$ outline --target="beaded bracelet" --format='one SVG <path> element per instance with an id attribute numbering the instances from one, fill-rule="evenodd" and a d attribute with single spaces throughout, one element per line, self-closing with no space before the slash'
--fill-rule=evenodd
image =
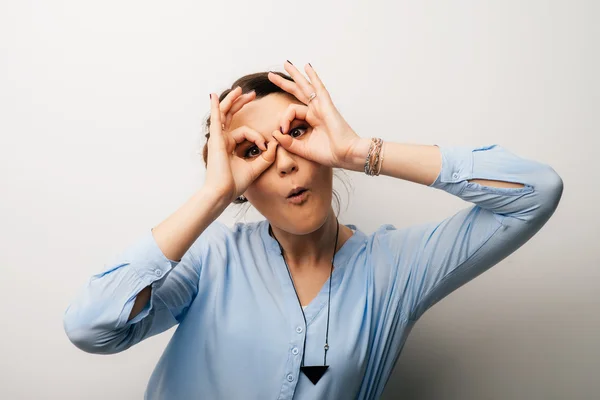
<path id="1" fill-rule="evenodd" d="M 380 159 L 379 166 L 375 174 L 376 176 L 380 175 L 381 170 L 382 168 L 384 157 L 384 147 L 385 143 L 382 143 L 380 154 Z"/>
<path id="2" fill-rule="evenodd" d="M 375 172 L 373 166 L 375 165 L 377 150 L 382 139 L 376 138 L 371 138 L 371 142 L 367 157 L 365 163 L 365 173 L 369 176 L 374 176 Z"/>
<path id="3" fill-rule="evenodd" d="M 366 160 L 364 168 L 365 172 L 368 176 L 376 176 L 380 173 L 383 161 L 383 156 L 380 161 L 381 152 L 383 145 L 383 140 L 380 138 L 372 138 L 370 146 Z"/>

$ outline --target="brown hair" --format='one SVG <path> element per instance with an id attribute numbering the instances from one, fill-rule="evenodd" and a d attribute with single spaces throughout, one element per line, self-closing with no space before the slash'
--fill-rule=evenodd
<path id="1" fill-rule="evenodd" d="M 222 101 L 231 91 L 240 86 L 243 94 L 248 93 L 252 91 L 256 91 L 256 99 L 260 99 L 270 94 L 276 93 L 280 93 L 292 96 L 276 85 L 271 82 L 268 78 L 268 72 L 260 72 L 246 75 L 238 79 L 232 84 L 230 88 L 222 92 L 219 96 L 219 101 Z M 206 141 L 202 153 L 205 166 L 207 166 L 208 148 L 207 144 L 210 137 L 210 115 L 205 119 Z M 339 215 L 341 200 L 337 192 L 333 189 L 333 194 Z M 280 72 L 270 71 L 288 80 L 293 81 L 293 79 L 288 75 Z M 232 202 L 235 204 L 242 204 L 248 201 L 237 198 Z M 346 187 L 348 189 L 346 182 L 342 180 Z"/>

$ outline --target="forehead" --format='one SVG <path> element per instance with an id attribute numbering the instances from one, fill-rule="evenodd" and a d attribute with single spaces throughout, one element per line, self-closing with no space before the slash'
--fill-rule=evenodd
<path id="1" fill-rule="evenodd" d="M 289 95 L 281 93 L 273 93 L 259 99 L 257 99 L 247 104 L 233 116 L 230 126 L 231 131 L 241 126 L 246 126 L 264 135 L 270 135 L 271 132 L 279 129 L 282 116 L 285 111 L 290 104 L 302 104 L 298 100 Z"/>

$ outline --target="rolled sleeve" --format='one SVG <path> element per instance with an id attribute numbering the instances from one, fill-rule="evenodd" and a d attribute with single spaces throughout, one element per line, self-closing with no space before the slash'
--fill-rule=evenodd
<path id="1" fill-rule="evenodd" d="M 414 241 L 412 246 L 398 246 L 399 241 L 408 235 L 393 232 L 388 238 L 390 249 L 414 248 L 416 252 L 409 274 L 399 273 L 400 286 L 407 288 L 405 297 L 406 313 L 413 319 L 419 318 L 427 309 L 456 289 L 498 263 L 523 245 L 543 227 L 558 206 L 563 190 L 563 180 L 549 165 L 519 156 L 498 145 L 494 144 L 481 147 L 468 147 L 462 146 L 448 147 L 438 146 L 442 156 L 442 167 L 436 179 L 430 186 L 445 191 L 458 197 L 472 205 L 439 222 L 422 225 L 410 235 Z M 479 183 L 475 180 L 519 183 L 521 187 L 498 187 Z"/>
<path id="2" fill-rule="evenodd" d="M 153 236 L 152 229 L 144 234 L 137 243 L 133 246 L 124 254 L 124 258 L 129 261 L 131 267 L 146 286 L 152 284 L 154 289 L 160 287 L 164 281 L 163 278 L 181 261 L 174 261 L 167 258 L 160 249 Z"/>
<path id="3" fill-rule="evenodd" d="M 166 305 L 159 305 L 160 312 L 152 312 L 161 301 L 158 296 L 168 277 L 180 262 L 168 259 L 162 252 L 152 234 L 152 230 L 148 230 L 131 246 L 118 256 L 116 262 L 111 263 L 105 270 L 92 276 L 84 287 L 67 308 L 64 315 L 64 328 L 71 342 L 83 350 L 94 353 L 112 353 L 120 351 L 151 335 L 165 330 L 178 322 Z M 129 321 L 128 319 L 138 294 L 149 285 L 152 289 L 150 299 L 141 312 Z M 192 256 L 188 256 L 188 268 L 183 268 L 180 273 L 187 273 L 191 276 L 186 281 L 190 294 L 185 301 L 191 298 L 197 283 L 196 267 Z"/>
<path id="4" fill-rule="evenodd" d="M 473 174 L 473 148 L 461 146 L 448 147 L 436 145 L 440 150 L 442 157 L 442 165 L 441 170 L 436 179 L 430 186 L 431 187 L 447 191 L 452 194 L 458 195 L 464 186 L 457 184 L 471 178 Z"/>

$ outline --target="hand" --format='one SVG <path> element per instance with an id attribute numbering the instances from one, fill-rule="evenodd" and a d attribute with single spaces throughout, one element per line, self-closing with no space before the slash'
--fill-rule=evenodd
<path id="1" fill-rule="evenodd" d="M 211 94 L 210 134 L 207 145 L 208 149 L 206 179 L 204 185 L 230 202 L 236 199 L 239 195 L 243 194 L 251 183 L 274 162 L 276 153 L 277 141 L 270 141 L 267 145 L 261 134 L 245 126 L 239 127 L 230 132 L 226 130 L 233 115 L 256 97 L 254 92 L 242 95 L 242 89 L 239 87 L 231 91 L 220 103 L 217 94 Z M 243 154 L 236 154 L 236 146 L 245 141 L 251 142 L 263 150 L 259 156 L 245 159 Z"/>
<path id="2" fill-rule="evenodd" d="M 309 82 L 291 63 L 287 62 L 283 66 L 293 79 L 294 83 L 274 73 L 268 73 L 269 80 L 288 93 L 292 94 L 305 105 L 291 104 L 285 112 L 281 122 L 282 132 L 275 132 L 273 135 L 283 148 L 302 157 L 330 167 L 349 168 L 352 162 L 361 138 L 355 132 L 344 119 L 334 105 L 326 88 L 310 64 L 305 65 L 305 70 L 311 80 Z M 312 132 L 296 138 L 287 134 L 290 124 L 295 119 L 305 120 L 312 128 Z M 309 102 L 309 95 L 314 92 L 317 96 Z"/>

